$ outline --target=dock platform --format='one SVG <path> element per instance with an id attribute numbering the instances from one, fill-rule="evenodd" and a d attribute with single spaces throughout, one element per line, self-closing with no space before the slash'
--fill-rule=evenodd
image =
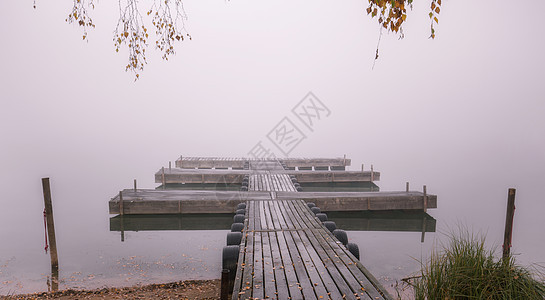
<path id="1" fill-rule="evenodd" d="M 276 199 L 283 200 L 296 199 L 314 203 L 324 211 L 354 211 L 405 210 L 422 210 L 426 207 L 431 209 L 437 207 L 437 195 L 425 195 L 421 192 L 414 191 L 382 192 L 332 192 L 258 191 L 228 191 L 206 190 L 162 190 L 126 189 L 121 192 L 123 205 L 120 205 L 120 194 L 117 195 L 109 201 L 109 214 L 160 214 L 235 213 L 237 204 L 249 200 L 262 201 Z M 123 213 L 119 210 L 123 206 Z"/>

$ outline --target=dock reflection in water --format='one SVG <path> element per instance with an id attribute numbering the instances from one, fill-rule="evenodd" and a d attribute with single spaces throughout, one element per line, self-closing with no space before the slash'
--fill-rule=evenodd
<path id="1" fill-rule="evenodd" d="M 388 231 L 411 232 L 422 232 L 422 242 L 425 232 L 436 232 L 436 220 L 431 216 L 426 213 L 418 211 L 355 211 L 353 212 L 327 212 L 328 218 L 336 223 L 337 227 L 349 231 Z M 228 230 L 233 222 L 233 214 L 174 214 L 170 215 L 118 215 L 110 218 L 110 231 L 120 231 L 124 240 L 124 231 L 152 231 L 175 230 Z"/>

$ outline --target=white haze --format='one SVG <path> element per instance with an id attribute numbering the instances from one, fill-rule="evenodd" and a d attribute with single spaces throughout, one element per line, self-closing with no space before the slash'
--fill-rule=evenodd
<path id="1" fill-rule="evenodd" d="M 58 238 L 65 248 L 92 244 L 95 229 L 108 229 L 107 200 L 137 179 L 141 187 L 154 188 L 153 173 L 180 156 L 245 156 L 258 141 L 267 141 L 266 135 L 310 90 L 332 111 L 330 116 L 320 121 L 290 157 L 352 157 L 352 170 L 360 169 L 362 163 L 381 172 L 380 190 L 401 190 L 409 180 L 412 188 L 420 190 L 425 183 L 429 192 L 438 195 L 439 209 L 430 212 L 438 221 L 438 228 L 444 230 L 460 223 L 489 234 L 490 242 L 500 246 L 508 187 L 518 188 L 513 248 L 524 263 L 544 262 L 545 240 L 539 228 L 544 228 L 545 132 L 545 41 L 542 24 L 544 1 L 443 1 L 436 40 L 429 39 L 428 2 L 418 0 L 409 14 L 403 41 L 388 33 L 382 36 L 379 59 L 371 70 L 379 34 L 377 21 L 365 15 L 366 1 L 183 1 L 189 18 L 186 25 L 194 40 L 177 44 L 177 55 L 164 63 L 150 45 L 148 64 L 137 83 L 125 70 L 126 52 L 115 53 L 112 38 L 118 15 L 117 1 L 99 1 L 93 15 L 97 28 L 89 33 L 88 42 L 82 41 L 80 29 L 64 22 L 73 1 L 36 1 L 37 9 L 32 9 L 32 1 L 6 0 L 0 2 L 0 183 L 2 194 L 0 216 L 0 259 L 4 262 L 12 257 L 24 260 L 43 244 L 41 177 L 51 177 Z M 78 215 L 98 216 L 87 222 L 74 222 Z M 395 238 L 382 246 L 395 249 L 401 243 Z M 381 244 L 368 251 L 381 252 Z M 47 264 L 46 255 L 35 259 Z M 407 254 L 394 252 L 394 259 Z"/>

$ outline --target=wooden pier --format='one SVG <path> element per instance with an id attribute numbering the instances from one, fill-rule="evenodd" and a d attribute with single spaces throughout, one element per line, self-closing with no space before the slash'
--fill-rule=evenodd
<path id="1" fill-rule="evenodd" d="M 368 299 L 391 299 L 387 292 L 343 244 L 318 220 L 303 200 L 270 200 L 268 201 L 247 201 L 247 212 L 232 295 L 232 299 Z"/>
<path id="2" fill-rule="evenodd" d="M 222 294 L 224 299 L 226 287 L 232 288 L 232 299 L 393 299 L 360 262 L 358 245 L 349 243 L 346 232 L 338 229 L 321 211 L 359 211 L 409 210 L 424 211 L 437 207 L 437 197 L 423 192 L 410 191 L 390 192 L 379 192 L 374 182 L 380 180 L 380 173 L 373 170 L 345 171 L 352 162 L 348 158 L 325 159 L 296 158 L 267 160 L 239 158 L 215 158 L 181 157 L 175 163 L 175 167 L 161 168 L 155 175 L 155 181 L 161 184 L 157 190 L 124 189 L 108 203 L 110 214 L 130 215 L 151 214 L 170 214 L 236 213 L 223 253 Z M 370 187 L 370 191 L 343 191 L 343 186 Z M 321 185 L 327 185 L 337 190 L 330 192 L 314 191 Z M 420 224 L 424 234 L 428 222 L 424 215 Z M 120 219 L 120 230 L 124 231 L 124 221 Z M 305 191 L 305 184 L 312 187 L 312 191 Z M 238 237 L 233 244 L 233 236 Z"/>

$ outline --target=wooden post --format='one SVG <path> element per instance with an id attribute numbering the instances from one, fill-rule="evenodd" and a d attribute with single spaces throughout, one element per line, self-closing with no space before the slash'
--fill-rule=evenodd
<path id="1" fill-rule="evenodd" d="M 347 167 L 346 166 L 346 154 L 344 154 L 343 159 L 343 166 Z"/>
<path id="2" fill-rule="evenodd" d="M 364 172 L 364 164 L 362 164 L 361 167 L 362 172 Z"/>
<path id="3" fill-rule="evenodd" d="M 427 189 L 425 184 L 423 187 L 423 210 L 425 214 L 427 211 L 428 200 L 427 193 Z"/>
<path id="4" fill-rule="evenodd" d="M 406 182 L 406 192 L 409 192 L 409 182 Z"/>
<path id="5" fill-rule="evenodd" d="M 424 216 L 422 220 L 422 226 L 421 239 L 421 243 L 424 243 L 425 240 L 426 226 L 427 219 L 425 213 Z"/>
<path id="6" fill-rule="evenodd" d="M 124 242 L 125 238 L 124 227 L 124 215 L 120 215 L 120 228 L 121 238 L 121 242 Z"/>
<path id="7" fill-rule="evenodd" d="M 164 167 L 162 167 L 162 188 L 164 191 L 165 187 L 165 174 Z"/>
<path id="8" fill-rule="evenodd" d="M 375 181 L 374 180 L 374 172 L 373 165 L 371 165 L 371 182 Z"/>
<path id="9" fill-rule="evenodd" d="M 124 215 L 124 205 L 123 207 L 124 203 L 123 202 L 122 191 L 120 191 L 119 194 L 119 211 L 120 215 Z"/>
<path id="10" fill-rule="evenodd" d="M 227 300 L 229 295 L 229 290 L 230 282 L 229 277 L 230 270 L 228 269 L 222 269 L 221 279 L 220 298 L 222 300 Z"/>
<path id="11" fill-rule="evenodd" d="M 48 237 L 50 244 L 50 252 L 51 264 L 52 270 L 58 269 L 58 257 L 57 253 L 55 233 L 54 226 L 54 221 L 51 196 L 50 183 L 49 178 L 42 178 L 42 182 L 44 199 L 45 207 L 47 230 Z"/>
<path id="12" fill-rule="evenodd" d="M 59 273 L 58 266 L 52 266 L 51 269 L 51 291 L 55 292 L 58 291 L 59 279 Z"/>
<path id="13" fill-rule="evenodd" d="M 171 161 L 169 161 L 169 173 L 171 173 Z"/>
<path id="14" fill-rule="evenodd" d="M 508 198 L 506 218 L 504 238 L 503 251 L 503 259 L 509 259 L 511 245 L 512 239 L 512 233 L 514 216 L 515 206 L 515 199 L 516 189 L 512 188 L 509 188 L 508 193 Z"/>
<path id="15" fill-rule="evenodd" d="M 134 191 L 136 194 L 137 190 L 137 181 L 138 180 L 134 179 Z"/>

